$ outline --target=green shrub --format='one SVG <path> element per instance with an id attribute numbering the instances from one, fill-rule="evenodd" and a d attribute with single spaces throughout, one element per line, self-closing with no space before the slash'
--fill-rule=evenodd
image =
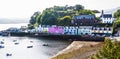
<path id="1" fill-rule="evenodd" d="M 105 40 L 105 44 L 101 50 L 95 55 L 92 56 L 91 59 L 93 58 L 93 59 L 97 58 L 98 59 L 120 59 L 120 42 L 112 42 L 110 39 L 106 38 Z"/>

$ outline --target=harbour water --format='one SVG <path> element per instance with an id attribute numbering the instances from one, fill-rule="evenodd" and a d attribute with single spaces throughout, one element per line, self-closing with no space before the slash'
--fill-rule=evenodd
<path id="1" fill-rule="evenodd" d="M 52 38 L 42 38 L 38 37 L 40 38 L 36 37 L 38 38 L 34 37 L 35 38 L 31 37 L 12 37 L 10 36 L 6 37 L 8 36 L 4 37 L 0 36 L 0 41 L 4 42 L 4 44 L 0 44 L 0 45 L 4 46 L 4 48 L 0 48 L 0 59 L 50 59 L 50 57 L 54 55 L 60 51 L 68 46 L 71 42 L 66 40 L 60 40 Z M 5 24 L 3 25 L 6 27 L 2 28 L 4 26 L 0 25 L 0 29 L 10 28 L 7 26 L 12 24 Z M 6 56 L 7 53 L 12 54 L 12 56 Z M 17 25 L 17 27 L 21 26 L 21 24 L 17 24 L 15 26 Z M 31 48 L 27 48 L 27 46 L 34 46 Z M 48 44 L 48 46 L 43 46 L 43 44 Z M 16 44 L 17 43 L 19 44 Z"/>

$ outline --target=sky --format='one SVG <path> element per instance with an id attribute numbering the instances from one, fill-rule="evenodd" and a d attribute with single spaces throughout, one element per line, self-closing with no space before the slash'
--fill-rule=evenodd
<path id="1" fill-rule="evenodd" d="M 59 6 L 63 6 L 67 5 L 72 6 L 77 4 L 81 4 L 82 5 L 87 9 L 96 10 L 94 9 L 99 10 L 103 10 L 115 8 L 120 7 L 120 0 L 0 0 L 0 18 L 5 18 L 10 19 L 8 18 L 13 19 L 18 18 L 22 19 L 23 18 L 30 19 L 31 16 L 34 12 L 38 11 L 42 12 L 42 10 L 46 9 L 44 8 L 53 7 L 54 5 Z"/>

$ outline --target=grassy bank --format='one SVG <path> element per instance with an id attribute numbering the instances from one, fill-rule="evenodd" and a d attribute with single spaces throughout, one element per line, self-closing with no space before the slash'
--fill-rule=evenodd
<path id="1" fill-rule="evenodd" d="M 65 49 L 60 52 L 51 58 L 52 59 L 85 59 L 90 57 L 88 56 L 92 56 L 91 55 L 96 53 L 98 51 L 100 51 L 98 50 L 102 48 L 100 47 L 102 47 L 104 43 L 102 42 L 93 42 L 79 41 L 75 41 Z"/>

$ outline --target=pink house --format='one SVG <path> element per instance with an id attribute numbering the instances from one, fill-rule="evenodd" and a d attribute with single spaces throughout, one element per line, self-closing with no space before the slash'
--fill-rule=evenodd
<path id="1" fill-rule="evenodd" d="M 55 26 L 57 27 L 52 27 L 48 29 L 48 32 L 51 34 L 63 34 L 64 32 L 63 33 L 63 28 L 60 26 Z"/>

